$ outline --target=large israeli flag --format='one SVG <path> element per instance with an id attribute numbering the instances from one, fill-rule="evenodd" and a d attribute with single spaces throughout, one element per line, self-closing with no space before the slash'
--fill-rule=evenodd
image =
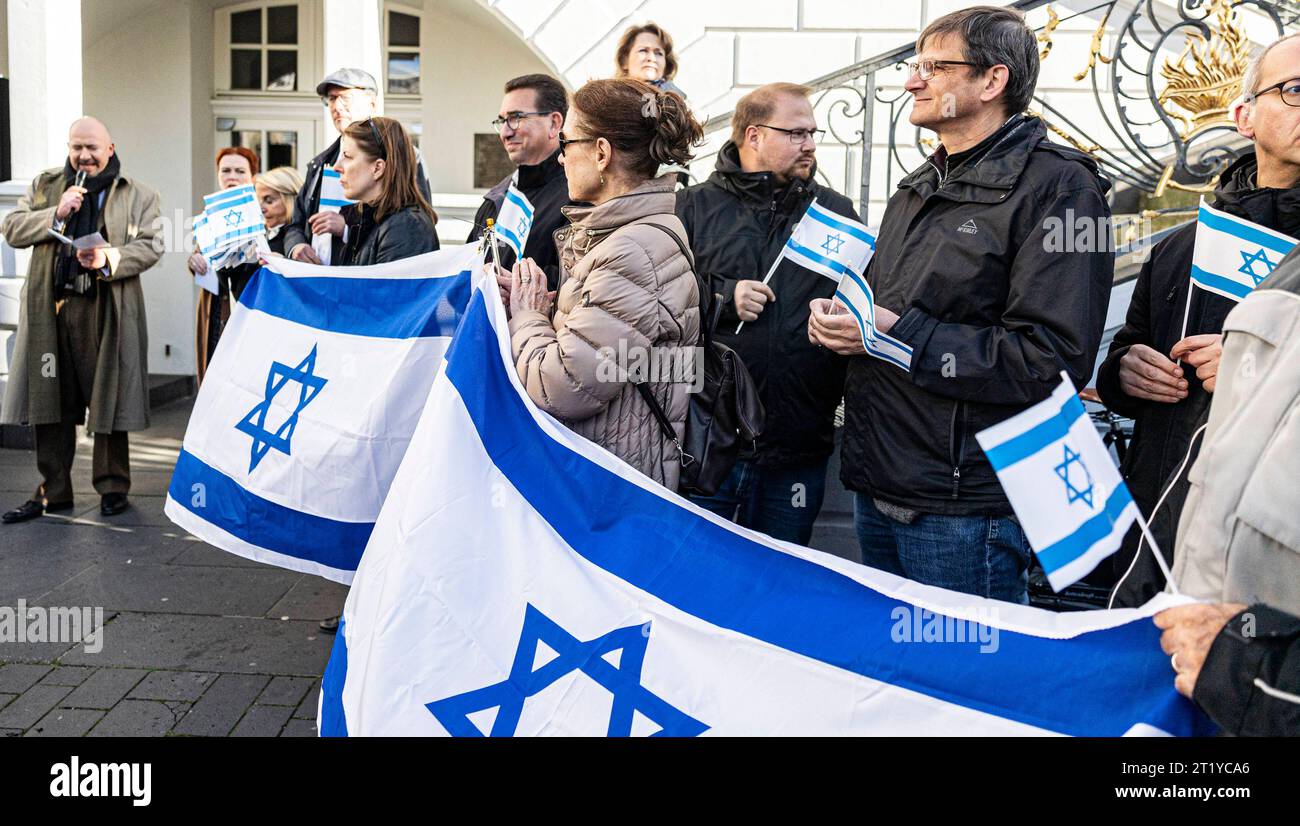
<path id="1" fill-rule="evenodd" d="M 659 735 L 1042 734 L 1206 733 L 1206 720 L 1172 688 L 1173 674 L 1149 616 L 1167 600 L 1138 609 L 1062 614 L 966 596 L 915 583 L 735 526 L 657 485 L 536 408 L 520 385 L 512 363 L 506 318 L 493 282 L 482 282 L 457 333 L 358 570 L 323 683 L 319 721 L 323 735 Z"/>
<path id="2" fill-rule="evenodd" d="M 1067 375 L 1062 371 L 1062 381 L 1050 397 L 1015 416 L 976 434 L 1053 588 L 1058 592 L 1091 572 L 1099 562 L 1116 551 L 1129 527 L 1139 515 L 1138 509 Z"/>
<path id="3" fill-rule="evenodd" d="M 349 583 L 416 425 L 452 333 L 464 313 L 471 291 L 471 271 L 480 256 L 472 244 L 377 266 L 324 268 L 275 257 L 253 277 L 234 309 L 199 392 L 168 493 L 164 512 L 179 526 L 212 545 L 248 558 Z"/>
<path id="4" fill-rule="evenodd" d="M 1297 243 L 1297 239 L 1216 209 L 1202 202 L 1199 210 L 1191 274 L 1192 283 L 1201 288 L 1237 302 L 1242 300 L 1269 275 Z"/>
<path id="5" fill-rule="evenodd" d="M 523 252 L 534 221 L 535 209 L 528 199 L 512 181 L 506 192 L 494 226 L 498 238 L 505 242 L 514 252 L 516 262 L 525 257 Z"/>

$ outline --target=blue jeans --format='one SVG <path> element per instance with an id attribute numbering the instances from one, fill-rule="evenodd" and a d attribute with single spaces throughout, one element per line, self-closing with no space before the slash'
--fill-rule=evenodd
<path id="1" fill-rule="evenodd" d="M 814 523 L 820 511 L 825 491 L 827 459 L 819 462 L 791 468 L 765 469 L 750 461 L 739 461 L 715 495 L 707 497 L 693 496 L 691 500 L 702 507 L 742 526 L 756 530 L 782 540 L 806 546 L 811 538 Z"/>
<path id="2" fill-rule="evenodd" d="M 882 514 L 869 495 L 858 492 L 855 503 L 855 524 L 864 564 L 926 584 L 970 594 L 1023 604 L 1028 604 L 1027 580 L 1032 550 L 1019 524 L 1010 517 L 921 514 L 909 526 Z"/>

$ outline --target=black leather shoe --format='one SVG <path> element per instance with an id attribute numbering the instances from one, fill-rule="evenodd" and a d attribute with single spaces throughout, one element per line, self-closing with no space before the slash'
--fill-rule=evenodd
<path id="1" fill-rule="evenodd" d="M 5 524 L 14 524 L 30 520 L 42 516 L 45 510 L 43 503 L 37 500 L 28 500 L 18 507 L 3 514 L 0 519 Z"/>
<path id="2" fill-rule="evenodd" d="M 333 634 L 337 633 L 341 616 L 337 616 L 321 621 L 318 625 L 321 631 L 326 633 Z"/>
<path id="3" fill-rule="evenodd" d="M 120 493 L 110 493 L 102 496 L 100 512 L 102 516 L 113 516 L 121 513 L 131 508 L 126 494 Z"/>

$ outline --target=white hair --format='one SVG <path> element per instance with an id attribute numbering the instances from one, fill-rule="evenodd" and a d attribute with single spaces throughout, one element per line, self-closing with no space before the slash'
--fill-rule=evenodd
<path id="1" fill-rule="evenodd" d="M 1270 51 L 1278 45 L 1295 38 L 1300 37 L 1300 32 L 1286 35 L 1270 43 L 1257 55 L 1250 62 L 1243 78 L 1241 100 L 1247 104 L 1252 104 L 1257 87 L 1260 81 L 1260 76 L 1263 62 Z"/>

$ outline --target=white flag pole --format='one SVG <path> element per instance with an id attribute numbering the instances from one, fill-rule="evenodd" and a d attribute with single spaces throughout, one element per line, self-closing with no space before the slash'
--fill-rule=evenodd
<path id="1" fill-rule="evenodd" d="M 1137 521 L 1154 555 L 1158 565 L 1174 595 L 1180 595 L 1180 591 L 1172 575 L 1171 571 L 1150 530 L 1146 520 L 1138 508 Z"/>
<path id="2" fill-rule="evenodd" d="M 784 258 L 785 247 L 783 244 L 781 251 L 769 269 L 762 282 L 764 285 L 768 284 L 780 263 Z M 735 330 L 735 334 L 739 334 L 745 322 L 741 321 Z"/>
<path id="3" fill-rule="evenodd" d="M 1179 341 L 1187 337 L 1187 326 L 1189 318 L 1190 306 L 1193 292 L 1197 286 L 1191 279 L 1189 274 L 1188 292 L 1182 325 L 1182 330 Z M 1176 364 L 1181 367 L 1181 359 L 1177 359 Z"/>

